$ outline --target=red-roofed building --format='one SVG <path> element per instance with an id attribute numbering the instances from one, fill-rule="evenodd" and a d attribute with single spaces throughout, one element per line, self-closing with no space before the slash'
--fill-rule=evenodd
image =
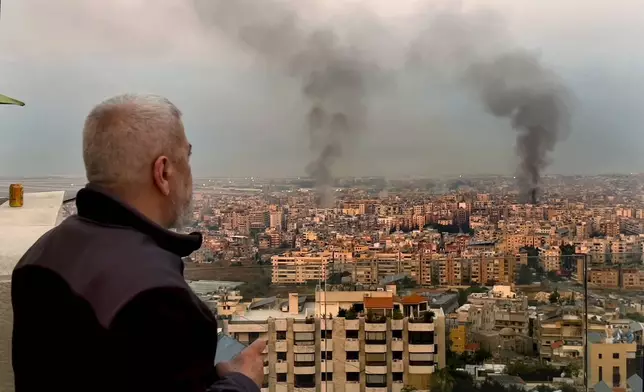
<path id="1" fill-rule="evenodd" d="M 417 294 L 413 294 L 406 297 L 401 298 L 401 303 L 403 307 L 403 314 L 407 317 L 412 316 L 420 317 L 420 313 L 426 311 L 429 307 L 428 302 L 428 298 L 421 296 Z"/>
<path id="2" fill-rule="evenodd" d="M 393 297 L 368 297 L 364 296 L 364 307 L 367 312 L 371 312 L 375 315 L 392 315 L 394 308 L 394 301 Z"/>

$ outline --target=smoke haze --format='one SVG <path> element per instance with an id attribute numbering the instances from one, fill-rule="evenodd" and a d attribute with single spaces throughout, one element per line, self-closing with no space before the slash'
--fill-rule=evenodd
<path id="1" fill-rule="evenodd" d="M 570 94 L 557 75 L 543 66 L 536 55 L 517 48 L 507 33 L 505 23 L 499 15 L 487 10 L 457 11 L 428 12 L 423 18 L 425 27 L 414 41 L 408 56 L 409 64 L 418 71 L 432 73 L 434 77 L 460 81 L 464 87 L 471 90 L 487 112 L 496 117 L 509 119 L 512 127 L 517 132 L 515 148 L 520 161 L 517 170 L 518 184 L 526 201 L 536 204 L 541 175 L 550 162 L 549 154 L 554 151 L 556 144 L 568 137 L 570 129 L 570 114 L 568 110 Z"/>
<path id="2" fill-rule="evenodd" d="M 301 92 L 310 107 L 304 126 L 309 134 L 310 148 L 315 157 L 306 167 L 307 174 L 314 178 L 319 192 L 319 205 L 330 208 L 333 204 L 334 165 L 344 154 L 344 148 L 352 136 L 363 130 L 366 124 L 368 90 L 366 85 L 377 71 L 377 66 L 369 61 L 357 43 L 342 44 L 338 35 L 331 26 L 313 27 L 301 22 L 302 11 L 293 3 L 265 0 L 261 1 L 197 0 L 197 8 L 204 21 L 230 37 L 256 51 L 268 65 L 301 81 Z M 313 3 L 299 2 L 309 5 Z"/>
<path id="3" fill-rule="evenodd" d="M 290 58 L 315 31 L 331 31 L 340 52 L 355 47 L 366 65 L 378 64 L 395 83 L 375 89 L 371 76 L 364 84 L 364 127 L 341 138 L 342 155 L 329 164 L 331 176 L 453 176 L 490 173 L 512 175 L 522 164 L 516 151 L 518 131 L 512 130 L 512 118 L 496 118 L 481 99 L 482 87 L 467 74 L 474 64 L 490 64 L 503 54 L 524 53 L 537 58 L 541 68 L 555 70 L 575 94 L 574 115 L 570 120 L 574 132 L 564 141 L 565 133 L 558 134 L 555 149 L 547 153 L 545 173 L 580 174 L 641 171 L 644 161 L 640 146 L 644 143 L 642 100 L 644 56 L 633 49 L 644 32 L 644 4 L 638 0 L 615 0 L 610 7 L 597 0 L 570 0 L 563 2 L 518 2 L 514 0 L 443 0 L 399 2 L 388 0 L 324 0 L 280 1 L 273 11 L 257 0 L 245 17 L 262 23 L 276 34 L 295 26 L 297 42 L 279 47 L 268 45 L 273 54 L 264 55 L 247 43 L 230 27 L 231 21 L 216 21 L 229 31 L 202 19 L 217 17 L 195 8 L 195 0 L 23 0 L 3 3 L 0 24 L 0 92 L 27 102 L 26 108 L 0 107 L 0 175 L 83 174 L 80 140 L 82 121 L 93 104 L 113 95 L 128 91 L 151 92 L 168 96 L 184 111 L 187 134 L 196 150 L 191 165 L 196 176 L 300 176 L 322 154 L 324 143 L 311 152 L 312 135 L 328 132 L 325 124 L 320 130 L 309 130 L 308 113 L 315 105 L 301 92 L 306 81 L 270 57 Z M 404 67 L 409 52 L 418 54 L 417 66 Z M 322 105 L 326 125 L 337 110 Z M 266 42 L 285 42 L 265 36 Z"/>

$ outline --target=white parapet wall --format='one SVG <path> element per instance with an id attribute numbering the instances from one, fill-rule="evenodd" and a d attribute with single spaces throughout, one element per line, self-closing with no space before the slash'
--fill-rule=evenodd
<path id="1" fill-rule="evenodd" d="M 58 215 L 64 199 L 64 192 L 54 192 L 30 193 L 24 194 L 24 206 L 15 208 L 10 207 L 8 201 L 0 205 L 0 275 L 10 275 L 16 263 L 35 241 L 46 232 L 56 226 Z"/>
<path id="2" fill-rule="evenodd" d="M 24 206 L 19 208 L 11 208 L 8 201 L 0 205 L 0 392 L 10 392 L 14 391 L 11 359 L 11 336 L 13 320 L 12 314 L 10 292 L 11 283 L 10 276 L 15 265 L 34 242 L 49 230 L 56 226 L 64 197 L 64 192 L 45 192 L 41 193 L 28 193 L 24 195 Z"/>

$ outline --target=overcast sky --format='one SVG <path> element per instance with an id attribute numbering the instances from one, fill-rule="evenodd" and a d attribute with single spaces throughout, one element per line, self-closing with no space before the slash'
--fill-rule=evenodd
<path id="1" fill-rule="evenodd" d="M 0 22 L 0 93 L 26 101 L 26 107 L 0 106 L 0 176 L 63 174 L 82 174 L 81 129 L 84 118 L 93 105 L 110 96 L 125 92 L 151 92 L 167 96 L 182 109 L 189 138 L 194 146 L 193 170 L 196 175 L 241 176 L 302 176 L 311 157 L 304 121 L 307 108 L 300 94 L 299 82 L 265 65 L 245 49 L 204 23 L 189 0 L 4 0 Z M 450 9 L 464 12 L 484 8 L 501 15 L 501 25 L 516 46 L 538 53 L 543 63 L 557 73 L 575 96 L 570 137 L 557 145 L 548 173 L 595 173 L 644 171 L 644 53 L 640 47 L 644 31 L 644 3 L 640 0 L 484 0 L 449 2 Z M 369 98 L 370 125 L 348 142 L 344 158 L 335 167 L 337 175 L 429 175 L 493 173 L 512 174 L 518 161 L 514 153 L 515 133 L 506 122 L 488 115 L 477 102 L 469 100 L 449 86 L 428 86 L 426 80 L 392 61 L 395 88 L 389 86 L 386 94 Z M 369 49 L 382 58 L 399 59 L 413 22 L 427 0 L 323 0 L 301 2 L 311 4 L 306 20 L 319 25 L 329 24 L 362 42 L 369 42 Z"/>

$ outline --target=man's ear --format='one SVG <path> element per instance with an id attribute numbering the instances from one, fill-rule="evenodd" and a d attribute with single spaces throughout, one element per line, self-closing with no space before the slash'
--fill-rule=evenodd
<path id="1" fill-rule="evenodd" d="M 155 184 L 159 190 L 164 196 L 168 196 L 170 193 L 170 184 L 169 179 L 172 174 L 171 171 L 173 170 L 171 166 L 170 161 L 167 156 L 160 156 L 154 161 L 153 168 L 153 179 Z"/>

